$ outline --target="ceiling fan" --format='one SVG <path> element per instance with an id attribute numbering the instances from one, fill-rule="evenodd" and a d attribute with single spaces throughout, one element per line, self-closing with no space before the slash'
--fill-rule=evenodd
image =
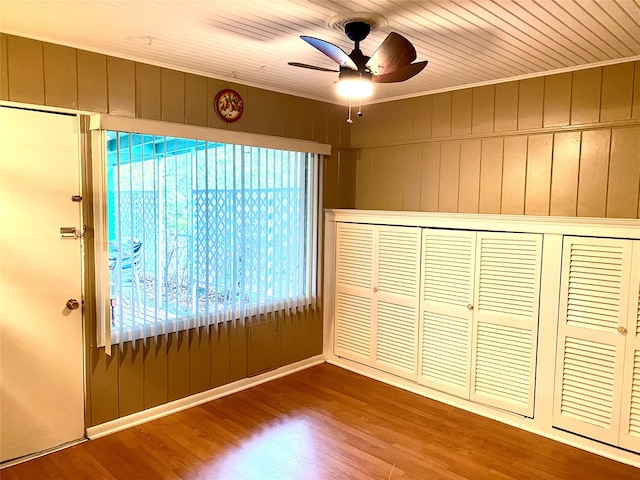
<path id="1" fill-rule="evenodd" d="M 300 36 L 303 40 L 339 64 L 339 70 L 332 69 L 296 62 L 288 62 L 289 65 L 320 71 L 339 73 L 338 88 L 338 93 L 351 99 L 360 99 L 372 94 L 372 83 L 388 83 L 401 82 L 409 79 L 421 72 L 426 66 L 429 61 L 423 61 L 412 63 L 416 58 L 416 51 L 412 44 L 404 37 L 394 32 L 390 33 L 370 57 L 363 54 L 360 48 L 360 42 L 365 39 L 370 32 L 371 28 L 370 24 L 362 21 L 355 21 L 344 24 L 345 35 L 356 44 L 349 55 L 339 47 L 331 43 L 317 38 L 306 36 Z M 347 122 L 352 124 L 350 114 Z M 359 110 L 358 116 L 363 116 Z"/>

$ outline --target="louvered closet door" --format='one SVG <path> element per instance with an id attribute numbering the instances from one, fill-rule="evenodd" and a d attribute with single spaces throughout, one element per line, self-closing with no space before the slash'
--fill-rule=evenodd
<path id="1" fill-rule="evenodd" d="M 372 339 L 373 293 L 374 237 L 377 227 L 365 225 L 339 223 L 337 226 L 336 253 L 336 327 L 334 351 L 336 355 L 370 364 L 372 355 Z"/>
<path id="2" fill-rule="evenodd" d="M 375 353 L 375 364 L 380 369 L 415 381 L 417 376 L 418 326 L 420 273 L 420 249 L 421 237 L 419 228 L 380 226 L 377 231 L 377 270 L 374 276 L 375 305 L 374 309 Z"/>
<path id="3" fill-rule="evenodd" d="M 627 240 L 617 240 L 590 238 L 565 237 L 563 245 L 563 255 L 553 414 L 553 426 L 612 444 L 618 444 L 623 380 L 625 336 L 618 331 L 619 327 L 627 328 L 628 302 L 630 291 L 632 242 Z"/>
<path id="4" fill-rule="evenodd" d="M 529 417 L 533 417 L 535 378 L 542 242 L 542 235 L 529 234 L 478 232 L 476 243 L 476 271 L 474 305 L 474 330 L 473 335 L 471 399 Z"/>
<path id="5" fill-rule="evenodd" d="M 620 446 L 640 453 L 640 241 L 634 241 L 632 247 L 632 255 L 627 323 L 627 327 L 625 351 L 625 362 L 623 378 L 621 422 L 619 441 Z"/>
<path id="6" fill-rule="evenodd" d="M 469 398 L 472 330 L 472 311 L 470 307 L 473 301 L 473 287 L 475 263 L 475 232 L 424 229 L 422 235 L 422 264 L 420 328 L 419 383 L 458 396 Z"/>

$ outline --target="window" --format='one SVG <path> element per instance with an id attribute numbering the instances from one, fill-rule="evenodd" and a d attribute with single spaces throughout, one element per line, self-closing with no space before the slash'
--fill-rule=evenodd
<path id="1" fill-rule="evenodd" d="M 94 171 L 99 199 L 94 220 L 104 226 L 96 239 L 100 247 L 103 269 L 98 269 L 97 285 L 102 294 L 102 344 L 119 343 L 235 319 L 243 319 L 271 311 L 301 309 L 314 303 L 316 294 L 318 179 L 318 154 L 311 152 L 173 136 L 104 129 L 101 138 L 101 163 Z"/>

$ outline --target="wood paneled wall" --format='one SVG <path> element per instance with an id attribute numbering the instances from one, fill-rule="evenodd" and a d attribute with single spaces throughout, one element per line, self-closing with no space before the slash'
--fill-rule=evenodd
<path id="1" fill-rule="evenodd" d="M 357 161 L 356 186 L 356 208 L 366 209 L 602 217 L 640 218 L 640 61 L 620 64 L 437 94 L 366 106 L 363 118 L 355 121 L 352 132 L 352 147 L 361 148 Z"/>
<path id="2" fill-rule="evenodd" d="M 334 105 L 130 61 L 95 53 L 0 33 L 0 100 L 197 125 L 330 143 L 333 147 L 332 157 L 324 159 L 324 207 L 350 207 L 354 206 L 355 154 L 349 150 L 350 131 L 344 121 L 345 109 Z M 307 311 L 291 316 L 269 316 L 257 322 L 227 323 L 207 331 L 202 329 L 174 334 L 148 342 L 138 341 L 109 356 L 95 346 L 95 318 L 90 290 L 84 306 L 87 330 L 87 425 L 92 426 L 306 358 L 322 352 L 322 316 L 320 311 Z M 245 99 L 245 113 L 239 121 L 229 124 L 219 119 L 213 108 L 213 99 L 221 88 L 235 88 Z M 90 215 L 90 165 L 85 165 L 85 212 Z M 87 280 L 91 283 L 93 266 L 89 261 Z M 89 238 L 87 252 L 92 252 Z"/>

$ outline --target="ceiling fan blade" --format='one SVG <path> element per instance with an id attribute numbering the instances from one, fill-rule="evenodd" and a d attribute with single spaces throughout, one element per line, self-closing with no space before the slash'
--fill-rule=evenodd
<path id="1" fill-rule="evenodd" d="M 375 75 L 383 75 L 390 74 L 398 69 L 410 64 L 416 59 L 416 51 L 412 44 L 404 37 L 392 31 L 385 39 L 372 55 L 366 64 L 367 68 Z"/>
<path id="2" fill-rule="evenodd" d="M 407 65 L 387 74 L 377 76 L 373 76 L 372 81 L 375 83 L 388 83 L 401 82 L 409 79 L 421 72 L 427 65 L 428 61 L 422 61 Z"/>
<path id="3" fill-rule="evenodd" d="M 314 66 L 312 65 L 295 62 L 288 62 L 288 65 L 315 70 L 319 71 L 339 73 L 339 70 L 329 69 L 322 67 Z"/>
<path id="4" fill-rule="evenodd" d="M 307 36 L 299 37 L 335 61 L 343 67 L 347 67 L 357 71 L 357 67 L 356 65 L 346 52 L 345 52 L 339 47 L 323 40 Z"/>

